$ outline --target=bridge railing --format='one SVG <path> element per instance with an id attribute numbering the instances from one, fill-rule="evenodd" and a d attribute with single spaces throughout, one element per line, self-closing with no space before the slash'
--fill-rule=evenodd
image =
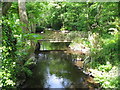
<path id="1" fill-rule="evenodd" d="M 88 37 L 88 33 L 87 33 L 80 31 L 63 31 L 57 30 L 59 31 L 55 30 L 45 30 L 45 33 L 40 33 L 40 36 L 41 34 L 43 38 L 41 38 L 45 40 L 43 41 L 47 40 L 45 41 L 49 40 L 47 41 L 56 41 L 63 42 L 61 41 L 66 42 L 72 42 L 76 37 L 83 38 L 87 38 Z M 41 39 L 41 41 L 42 41 L 42 40 Z"/>

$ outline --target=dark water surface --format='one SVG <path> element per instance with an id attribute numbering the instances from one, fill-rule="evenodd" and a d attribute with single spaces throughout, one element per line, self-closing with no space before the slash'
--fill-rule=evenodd
<path id="1" fill-rule="evenodd" d="M 26 88 L 87 88 L 91 85 L 85 81 L 87 80 L 85 79 L 88 79 L 88 76 L 86 75 L 81 71 L 72 63 L 75 63 L 71 60 L 73 60 L 72 55 L 64 53 L 64 51 L 43 51 L 41 52 L 37 52 L 36 54 L 37 64 L 35 68 L 33 69 L 33 73 L 32 77 L 27 80 L 23 87 Z"/>

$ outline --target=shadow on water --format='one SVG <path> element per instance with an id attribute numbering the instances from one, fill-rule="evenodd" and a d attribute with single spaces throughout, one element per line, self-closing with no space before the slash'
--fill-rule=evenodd
<path id="1" fill-rule="evenodd" d="M 89 79 L 90 78 L 81 71 L 73 64 L 75 62 L 72 62 L 72 55 L 64 53 L 64 51 L 38 51 L 37 53 L 36 51 L 37 65 L 33 70 L 33 74 L 32 77 L 27 80 L 26 81 L 24 85 L 23 84 L 23 88 L 88 88 L 92 87 L 93 89 L 93 85 L 92 85 L 85 80 Z"/>

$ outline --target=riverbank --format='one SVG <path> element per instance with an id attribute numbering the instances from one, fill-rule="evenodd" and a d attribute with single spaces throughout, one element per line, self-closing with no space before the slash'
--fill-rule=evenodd
<path id="1" fill-rule="evenodd" d="M 117 53 L 118 47 L 117 45 L 118 41 L 118 31 L 113 31 L 114 34 L 103 36 L 99 35 L 98 33 L 94 33 L 88 34 L 88 38 L 78 38 L 78 37 L 75 39 L 73 41 L 69 46 L 72 51 L 73 49 L 73 52 L 78 52 L 73 54 L 80 56 L 80 54 L 84 55 L 84 58 L 81 58 L 82 61 L 85 66 L 87 66 L 87 70 L 83 71 L 86 73 L 94 77 L 94 80 L 102 86 L 102 88 L 119 88 L 120 81 L 119 74 L 119 65 L 118 52 Z M 84 67 L 82 64 L 81 66 Z M 79 68 L 80 65 L 78 65 Z M 79 58 L 78 61 L 80 60 Z"/>

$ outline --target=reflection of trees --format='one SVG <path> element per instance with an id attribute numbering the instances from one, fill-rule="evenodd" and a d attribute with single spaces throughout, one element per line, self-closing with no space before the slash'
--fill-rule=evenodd
<path id="1" fill-rule="evenodd" d="M 45 50 L 62 50 L 66 49 L 69 45 L 71 43 L 64 42 L 60 42 L 52 43 L 43 41 L 41 44 L 41 50 L 47 49 Z"/>
<path id="2" fill-rule="evenodd" d="M 36 87 L 40 87 L 44 88 L 45 86 L 49 86 L 49 83 L 47 82 L 49 74 L 54 75 L 54 73 L 56 77 L 60 79 L 63 79 L 61 83 L 63 86 L 63 87 L 67 88 L 71 87 L 75 86 L 73 87 L 78 87 L 82 85 L 83 80 L 80 80 L 85 77 L 83 73 L 78 70 L 77 67 L 73 66 L 72 57 L 71 55 L 68 55 L 61 51 L 60 52 L 56 51 L 58 52 L 53 51 L 55 52 L 44 53 L 46 52 L 37 54 L 39 55 L 37 67 L 34 70 L 32 79 L 29 80 L 29 84 L 30 88 L 31 86 L 35 86 L 32 88 Z"/>
<path id="3" fill-rule="evenodd" d="M 69 45 L 71 43 L 61 42 L 59 43 L 51 43 L 50 47 L 53 47 L 51 48 L 59 50 L 62 49 L 66 49 Z"/>
<path id="4" fill-rule="evenodd" d="M 30 77 L 27 81 L 25 86 L 31 88 L 43 88 L 45 83 L 46 83 L 46 81 L 47 77 L 46 79 L 47 73 L 47 69 L 46 69 L 48 65 L 48 62 L 45 61 L 45 54 L 39 54 L 42 56 L 39 56 L 38 61 L 38 62 L 37 66 L 33 69 L 33 74 L 31 79 Z M 41 58 L 40 59 L 40 57 L 41 57 Z"/>
<path id="5" fill-rule="evenodd" d="M 51 54 L 50 58 L 51 56 L 53 60 L 50 62 L 50 67 L 49 65 L 50 69 L 50 73 L 53 74 L 55 74 L 57 77 L 62 78 L 65 80 L 62 82 L 63 86 L 67 87 L 65 88 L 69 87 L 72 82 L 76 83 L 80 83 L 82 81 L 80 81 L 82 77 L 83 79 L 84 75 L 83 73 L 79 73 L 81 72 L 75 67 L 73 65 L 71 60 L 72 60 L 71 56 L 68 55 L 64 53 L 53 53 L 55 54 Z"/>
<path id="6" fill-rule="evenodd" d="M 44 61 L 46 60 L 42 60 L 39 62 L 38 73 L 39 71 L 38 76 L 38 78 L 40 78 L 41 85 L 43 88 L 46 82 L 47 78 L 47 76 L 46 78 L 47 74 L 47 70 L 48 62 Z"/>

